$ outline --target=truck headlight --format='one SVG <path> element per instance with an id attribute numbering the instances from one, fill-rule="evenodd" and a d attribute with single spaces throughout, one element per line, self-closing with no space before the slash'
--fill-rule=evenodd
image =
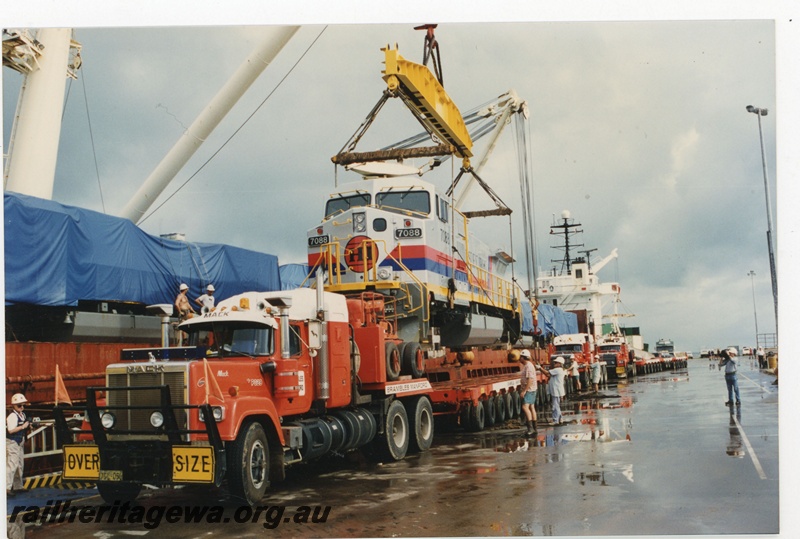
<path id="1" fill-rule="evenodd" d="M 379 279 L 383 280 L 387 280 L 390 278 L 391 274 L 390 270 L 388 268 L 382 267 L 378 270 L 377 274 Z"/>
<path id="2" fill-rule="evenodd" d="M 220 422 L 224 419 L 225 415 L 224 407 L 218 406 L 212 406 L 212 415 L 216 422 Z M 205 421 L 203 411 L 202 409 L 198 410 L 199 414 L 199 419 L 202 423 Z"/>
<path id="3" fill-rule="evenodd" d="M 164 419 L 163 414 L 159 411 L 154 411 L 150 416 L 150 424 L 155 428 L 160 428 L 164 423 Z"/>
<path id="4" fill-rule="evenodd" d="M 114 427 L 116 420 L 115 415 L 109 412 L 104 412 L 101 416 L 101 425 L 106 429 L 110 429 Z"/>

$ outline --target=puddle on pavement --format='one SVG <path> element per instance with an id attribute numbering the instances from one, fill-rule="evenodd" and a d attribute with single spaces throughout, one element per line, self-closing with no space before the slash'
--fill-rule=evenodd
<path id="1" fill-rule="evenodd" d="M 460 470 L 456 470 L 452 473 L 463 475 L 475 475 L 486 474 L 496 472 L 499 468 L 492 466 L 489 467 L 473 468 L 464 469 Z"/>

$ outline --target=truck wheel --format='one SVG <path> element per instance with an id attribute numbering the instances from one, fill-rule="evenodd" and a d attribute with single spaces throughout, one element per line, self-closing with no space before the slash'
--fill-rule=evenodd
<path id="1" fill-rule="evenodd" d="M 109 505 L 116 503 L 122 504 L 134 501 L 140 493 L 141 485 L 136 483 L 102 482 L 97 482 L 97 486 L 98 492 L 104 501 Z"/>
<path id="2" fill-rule="evenodd" d="M 470 420 L 470 430 L 474 432 L 478 432 L 483 430 L 485 425 L 485 409 L 482 401 L 479 400 L 475 403 L 474 403 L 471 409 Z"/>
<path id="3" fill-rule="evenodd" d="M 231 494 L 252 506 L 258 503 L 263 497 L 269 484 L 269 450 L 267 437 L 262 425 L 256 421 L 244 425 L 232 446 L 228 469 Z"/>
<path id="4" fill-rule="evenodd" d="M 410 433 L 408 417 L 404 405 L 398 400 L 394 400 L 389 406 L 384 419 L 384 432 L 378 439 L 380 456 L 387 460 L 394 460 L 398 461 L 403 459 L 407 453 L 410 441 Z"/>
<path id="5" fill-rule="evenodd" d="M 408 401 L 406 405 L 406 412 L 409 420 L 410 442 L 410 449 L 415 452 L 427 451 L 432 446 L 434 435 L 434 420 L 432 406 L 428 398 L 424 396 L 419 396 Z"/>
<path id="6" fill-rule="evenodd" d="M 496 419 L 498 424 L 504 423 L 506 419 L 506 407 L 504 399 L 501 394 L 494 395 L 494 403 L 496 414 Z"/>
<path id="7" fill-rule="evenodd" d="M 415 342 L 407 342 L 402 350 L 402 360 L 403 370 L 406 374 L 410 374 L 414 378 L 423 378 L 425 371 L 424 356 L 419 343 Z"/>
<path id="8" fill-rule="evenodd" d="M 487 428 L 493 426 L 496 422 L 496 415 L 495 402 L 493 397 L 490 396 L 483 400 L 485 411 L 485 424 Z"/>
<path id="9" fill-rule="evenodd" d="M 387 381 L 395 381 L 399 379 L 401 368 L 401 357 L 397 346 L 394 342 L 388 341 L 385 344 L 386 368 Z"/>

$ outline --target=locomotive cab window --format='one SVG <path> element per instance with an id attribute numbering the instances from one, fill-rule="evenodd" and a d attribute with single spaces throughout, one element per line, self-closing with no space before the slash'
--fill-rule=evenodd
<path id="1" fill-rule="evenodd" d="M 447 223 L 449 219 L 449 204 L 445 199 L 441 198 L 437 195 L 437 215 L 441 222 Z"/>
<path id="2" fill-rule="evenodd" d="M 382 192 L 376 195 L 376 203 L 378 207 L 387 211 L 402 213 L 410 212 L 425 215 L 430 214 L 431 208 L 430 197 L 428 191 L 416 191 L 407 189 L 402 191 L 388 191 Z"/>
<path id="3" fill-rule="evenodd" d="M 325 212 L 326 217 L 355 208 L 368 206 L 371 202 L 371 197 L 369 193 L 363 193 L 359 192 L 351 195 L 336 195 L 327 202 Z"/>

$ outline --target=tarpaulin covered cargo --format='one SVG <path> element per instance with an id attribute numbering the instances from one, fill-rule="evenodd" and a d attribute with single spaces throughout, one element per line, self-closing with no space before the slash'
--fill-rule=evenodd
<path id="1" fill-rule="evenodd" d="M 207 284 L 214 284 L 216 297 L 223 298 L 250 290 L 272 291 L 281 289 L 277 256 L 220 244 L 196 243 L 166 239 L 147 234 L 129 220 L 33 197 L 7 192 L 4 196 L 5 250 L 5 285 L 6 303 L 22 303 L 46 306 L 74 306 L 79 300 L 136 302 L 146 304 L 173 303 L 181 282 L 190 286 L 189 297 L 193 299 L 204 293 Z"/>
<path id="2" fill-rule="evenodd" d="M 279 267 L 282 290 L 292 290 L 301 286 L 305 287 L 309 287 L 309 283 L 312 279 L 308 278 L 309 270 L 309 266 L 306 264 L 296 264 L 286 264 Z"/>
<path id="3" fill-rule="evenodd" d="M 566 312 L 559 308 L 548 304 L 540 304 L 538 307 L 538 329 L 544 337 L 578 332 L 577 316 L 573 313 Z M 522 331 L 526 334 L 533 334 L 534 329 L 533 324 L 533 319 L 530 305 L 527 300 L 523 300 L 523 324 Z"/>

